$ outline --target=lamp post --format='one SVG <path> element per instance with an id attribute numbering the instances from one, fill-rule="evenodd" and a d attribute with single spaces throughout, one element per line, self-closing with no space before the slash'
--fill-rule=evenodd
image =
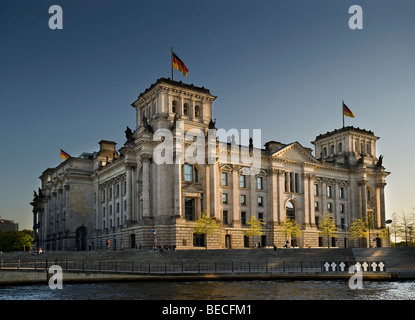
<path id="1" fill-rule="evenodd" d="M 343 226 L 345 229 L 346 230 L 345 235 L 346 242 L 345 245 L 346 243 L 346 248 L 350 247 L 349 246 L 347 234 L 348 234 L 348 227 L 350 227 L 346 224 L 343 224 Z"/>

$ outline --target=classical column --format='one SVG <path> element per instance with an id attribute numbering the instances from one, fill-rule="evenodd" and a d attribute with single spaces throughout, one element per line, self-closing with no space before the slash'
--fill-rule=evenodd
<path id="1" fill-rule="evenodd" d="M 268 221 L 274 223 L 278 222 L 278 184 L 277 180 L 278 180 L 279 171 L 277 169 L 273 169 L 271 170 L 270 171 L 269 180 L 268 199 L 269 217 Z"/>
<path id="2" fill-rule="evenodd" d="M 141 157 L 142 161 L 142 173 L 143 171 L 142 183 L 143 187 L 142 188 L 143 212 L 142 211 L 143 218 L 149 217 L 150 215 L 150 156 L 146 155 L 142 155 Z"/>
<path id="3" fill-rule="evenodd" d="M 315 224 L 315 207 L 314 188 L 314 180 L 316 176 L 313 174 L 309 174 L 309 181 L 308 179 L 309 187 L 309 222 L 311 226 L 314 226 Z"/>
<path id="4" fill-rule="evenodd" d="M 363 181 L 359 181 L 360 191 L 360 217 L 362 218 L 366 218 L 367 210 L 367 181 L 361 180 Z"/>
<path id="5" fill-rule="evenodd" d="M 377 217 L 378 215 L 377 223 L 377 227 L 380 228 L 385 227 L 385 218 L 386 220 L 385 213 L 386 215 L 385 208 L 385 203 L 384 188 L 387 184 L 383 182 L 375 184 L 378 191 L 377 198 Z"/>
<path id="6" fill-rule="evenodd" d="M 285 172 L 282 170 L 278 170 L 277 181 L 278 190 L 277 191 L 277 197 L 278 217 L 278 221 L 279 223 L 283 222 L 286 216 L 285 204 L 284 203 L 285 182 Z"/>
<path id="7" fill-rule="evenodd" d="M 310 224 L 310 213 L 309 215 L 310 209 L 310 189 L 309 182 L 310 178 L 308 173 L 304 173 L 302 176 L 303 180 L 303 222 L 306 227 Z"/>
<path id="8" fill-rule="evenodd" d="M 181 162 L 179 159 L 178 163 L 174 164 L 174 183 L 173 187 L 174 193 L 174 215 L 177 217 L 182 217 L 182 166 Z"/>
<path id="9" fill-rule="evenodd" d="M 232 177 L 230 177 L 232 180 L 232 212 L 233 220 L 232 218 L 233 226 L 234 227 L 240 227 L 241 223 L 240 214 L 240 204 L 239 181 L 239 166 L 237 165 L 233 165 L 232 169 Z"/>
<path id="10" fill-rule="evenodd" d="M 127 221 L 131 221 L 133 220 L 132 211 L 132 164 L 126 164 L 126 203 Z"/>

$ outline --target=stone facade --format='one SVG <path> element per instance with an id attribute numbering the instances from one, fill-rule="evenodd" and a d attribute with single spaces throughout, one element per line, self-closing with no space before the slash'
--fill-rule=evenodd
<path id="1" fill-rule="evenodd" d="M 326 211 L 332 215 L 339 231 L 337 241 L 331 240 L 330 246 L 344 247 L 357 245 L 347 239 L 347 226 L 356 218 L 365 217 L 369 212 L 376 218 L 372 235 L 376 239 L 380 228 L 385 227 L 385 179 L 387 175 L 380 159 L 376 157 L 376 136 L 370 131 L 352 127 L 346 127 L 317 136 L 313 143 L 316 153 L 297 142 L 286 144 L 274 141 L 267 142 L 263 149 L 251 141 L 247 146 L 235 141 L 235 131 L 228 142 L 221 142 L 208 135 L 216 129 L 212 117 L 212 104 L 216 98 L 206 89 L 162 78 L 142 93 L 132 105 L 136 112 L 136 127 L 134 131 L 126 131 L 126 143 L 117 151 L 115 142 L 101 140 L 99 152 L 85 153 L 76 158 L 70 158 L 55 168 L 46 170 L 41 177 L 43 197 L 34 214 L 34 224 L 41 222 L 37 234 L 40 246 L 50 250 L 97 250 L 106 248 L 106 241 L 110 240 L 112 249 L 135 247 L 149 248 L 155 245 L 166 245 L 178 248 L 201 248 L 207 243 L 209 248 L 241 248 L 254 245 L 282 247 L 287 239 L 280 229 L 286 214 L 302 226 L 303 234 L 296 239 L 288 239 L 299 247 L 327 246 L 327 240 L 319 236 L 318 225 Z M 195 221 L 204 213 L 217 219 L 221 228 L 215 235 L 204 238 L 193 233 Z M 254 239 L 244 237 L 248 221 L 253 215 L 264 221 L 264 235 Z M 202 151 L 204 161 L 188 161 L 190 155 Z M 255 160 L 261 164 L 254 173 L 245 171 L 253 168 Z M 160 162 L 155 156 L 160 150 L 165 163 Z M 245 154 L 252 160 L 251 165 L 244 160 Z M 378 240 L 377 245 L 387 245 L 382 241 Z"/>

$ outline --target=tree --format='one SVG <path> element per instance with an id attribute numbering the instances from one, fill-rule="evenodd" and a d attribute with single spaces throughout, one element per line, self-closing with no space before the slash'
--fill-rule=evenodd
<path id="1" fill-rule="evenodd" d="M 327 236 L 328 248 L 330 247 L 330 240 L 329 242 L 330 237 L 337 237 L 337 228 L 334 222 L 334 220 L 332 216 L 328 213 L 326 213 L 323 218 L 320 225 L 320 234 L 323 236 Z"/>
<path id="2" fill-rule="evenodd" d="M 400 221 L 400 234 L 405 237 L 405 246 L 408 246 L 408 240 L 409 240 L 410 246 L 412 246 L 412 232 L 415 226 L 415 217 L 413 213 L 409 215 L 403 211 L 402 210 L 402 215 Z M 408 235 L 409 235 L 409 239 L 408 239 Z"/>
<path id="3" fill-rule="evenodd" d="M 218 223 L 216 222 L 215 217 L 209 217 L 204 213 L 202 213 L 201 217 L 197 220 L 194 229 L 194 233 L 198 235 L 200 235 L 205 234 L 206 236 L 205 245 L 207 250 L 207 248 L 208 236 L 214 234 L 218 231 L 219 227 Z"/>
<path id="4" fill-rule="evenodd" d="M 297 224 L 294 219 L 292 219 L 286 216 L 283 222 L 282 223 L 282 231 L 285 236 L 285 237 L 288 241 L 289 236 L 291 238 L 296 238 L 302 235 L 301 225 Z"/>
<path id="5" fill-rule="evenodd" d="M 355 219 L 352 223 L 349 228 L 350 236 L 351 239 L 360 239 L 364 238 L 365 239 L 367 238 L 369 233 L 366 219 Z"/>
<path id="6" fill-rule="evenodd" d="M 264 234 L 263 229 L 264 222 L 256 217 L 257 216 L 252 216 L 250 220 L 248 222 L 248 229 L 246 230 L 244 235 L 248 237 L 254 236 L 253 237 L 253 241 L 255 245 L 255 236 L 259 235 L 260 236 Z"/>
<path id="7" fill-rule="evenodd" d="M 26 229 L 22 231 L 14 231 L 0 232 L 0 251 L 15 251 L 26 250 L 30 249 L 33 239 L 31 235 Z"/>

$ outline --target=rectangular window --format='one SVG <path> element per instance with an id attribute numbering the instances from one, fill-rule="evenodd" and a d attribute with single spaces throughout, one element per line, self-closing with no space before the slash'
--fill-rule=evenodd
<path id="1" fill-rule="evenodd" d="M 191 181 L 189 182 L 193 181 L 193 167 L 191 165 L 187 164 L 185 164 L 184 167 L 184 180 L 187 181 Z"/>
<path id="2" fill-rule="evenodd" d="M 264 213 L 260 212 L 258 214 L 258 219 L 262 221 L 263 221 L 264 217 L 263 218 L 263 214 Z"/>
<path id="3" fill-rule="evenodd" d="M 342 230 L 345 230 L 346 226 L 345 222 L 345 218 L 341 218 L 341 224 Z"/>
<path id="4" fill-rule="evenodd" d="M 188 220 L 194 220 L 194 199 L 192 198 L 185 198 L 185 219 Z"/>
<path id="5" fill-rule="evenodd" d="M 294 178 L 294 191 L 295 193 L 299 193 L 299 174 L 297 173 L 295 173 Z"/>
<path id="6" fill-rule="evenodd" d="M 291 172 L 289 175 L 290 191 L 290 192 L 294 192 L 294 174 Z"/>
<path id="7" fill-rule="evenodd" d="M 333 186 L 327 186 L 327 197 L 333 197 Z"/>
<path id="8" fill-rule="evenodd" d="M 116 203 L 116 212 L 119 213 L 120 211 L 120 204 L 118 203 Z"/>
<path id="9" fill-rule="evenodd" d="M 109 190 L 108 199 L 112 199 L 112 187 L 110 187 Z"/>
<path id="10" fill-rule="evenodd" d="M 223 224 L 228 224 L 228 212 L 227 210 L 223 210 L 222 219 L 223 217 Z"/>
<path id="11" fill-rule="evenodd" d="M 246 206 L 246 195 L 241 195 L 241 205 L 242 205 Z"/>
<path id="12" fill-rule="evenodd" d="M 319 196 L 319 188 L 318 184 L 314 184 L 314 194 L 315 196 Z"/>
<path id="13" fill-rule="evenodd" d="M 344 187 L 340 187 L 340 197 L 341 199 L 345 199 L 345 188 Z"/>
<path id="14" fill-rule="evenodd" d="M 240 178 L 240 188 L 246 188 L 246 175 L 242 175 L 241 173 Z"/>
<path id="15" fill-rule="evenodd" d="M 319 202 L 315 202 L 315 211 L 319 211 Z"/>
<path id="16" fill-rule="evenodd" d="M 327 203 L 327 209 L 330 213 L 331 212 L 333 211 L 333 207 L 332 203 Z"/>
<path id="17" fill-rule="evenodd" d="M 341 213 L 345 213 L 345 204 L 340 204 L 340 211 Z"/>
<path id="18" fill-rule="evenodd" d="M 263 177 L 257 177 L 257 189 L 259 190 L 263 190 Z"/>
<path id="19" fill-rule="evenodd" d="M 120 193 L 120 186 L 118 183 L 116 186 L 116 196 L 118 197 Z"/>
<path id="20" fill-rule="evenodd" d="M 222 186 L 227 186 L 228 184 L 228 174 L 226 172 L 222 172 Z"/>
<path id="21" fill-rule="evenodd" d="M 124 211 L 128 210 L 127 209 L 127 202 L 128 201 L 124 200 Z"/>
<path id="22" fill-rule="evenodd" d="M 259 207 L 263 207 L 264 203 L 263 202 L 263 198 L 264 197 L 260 196 L 258 198 L 258 205 Z"/>
<path id="23" fill-rule="evenodd" d="M 111 216 L 113 212 L 113 208 L 112 205 L 110 205 L 109 209 L 109 213 Z"/>
<path id="24" fill-rule="evenodd" d="M 246 221 L 247 223 L 246 218 L 246 212 L 241 212 L 241 223 L 242 225 L 246 225 Z"/>
<path id="25" fill-rule="evenodd" d="M 223 193 L 222 196 L 222 203 L 224 204 L 228 204 L 228 194 L 227 193 Z"/>

